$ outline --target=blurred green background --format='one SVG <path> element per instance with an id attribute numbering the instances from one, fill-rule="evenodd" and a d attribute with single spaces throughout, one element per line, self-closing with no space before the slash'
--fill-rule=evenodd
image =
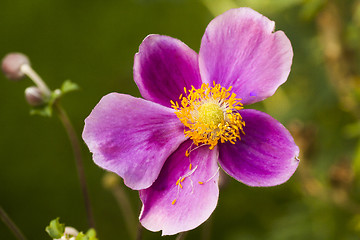
<path id="1" fill-rule="evenodd" d="M 197 52 L 200 46 L 200 41 L 206 27 L 213 17 L 233 7 L 249 6 L 275 21 L 277 30 L 283 30 L 291 41 L 294 49 L 294 59 L 290 76 L 273 97 L 253 106 L 270 114 L 281 122 L 290 130 L 301 150 L 301 160 L 298 170 L 288 182 L 280 186 L 268 188 L 250 188 L 228 177 L 221 190 L 218 206 L 209 221 L 187 234 L 186 239 L 267 240 L 307 239 L 322 240 L 354 240 L 360 238 L 360 106 L 360 1 L 334 0 L 135 0 L 0 0 L 0 58 L 13 51 L 22 52 L 30 57 L 32 65 L 52 89 L 58 88 L 65 79 L 70 79 L 81 86 L 81 90 L 65 96 L 62 101 L 80 137 L 84 120 L 103 95 L 115 91 L 140 96 L 132 77 L 133 57 L 145 36 L 152 33 L 164 34 L 180 39 Z M 86 217 L 71 148 L 66 133 L 57 117 L 47 118 L 29 115 L 29 107 L 24 98 L 24 89 L 32 84 L 29 79 L 19 82 L 11 82 L 0 73 L 0 204 L 23 231 L 28 239 L 50 239 L 43 230 L 50 220 L 58 217 L 68 225 L 84 231 L 88 229 Z M 104 186 L 103 180 L 105 173 L 92 162 L 90 153 L 82 142 L 86 173 L 96 222 L 96 227 L 100 240 L 131 239 L 126 229 L 126 224 L 113 192 Z M 140 208 L 138 193 L 123 187 L 120 180 L 119 185 L 130 199 L 134 212 L 138 215 Z M 15 239 L 9 230 L 0 221 L 0 240 Z M 161 234 L 143 230 L 143 239 L 159 239 Z M 162 239 L 175 239 L 174 235 Z"/>

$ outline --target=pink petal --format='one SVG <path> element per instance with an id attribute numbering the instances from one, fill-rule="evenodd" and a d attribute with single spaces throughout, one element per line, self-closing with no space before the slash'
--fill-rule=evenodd
<path id="1" fill-rule="evenodd" d="M 245 105 L 257 102 L 273 95 L 278 87 L 287 80 L 292 62 L 293 53 L 290 41 L 282 31 L 273 32 L 274 28 L 274 22 L 263 16 L 250 8 L 239 8 L 230 10 L 212 20 L 208 26 L 202 39 L 199 57 L 199 63 L 201 76 L 204 82 L 208 82 L 212 83 L 214 81 L 224 87 L 233 86 L 233 91 L 238 97 L 242 98 L 242 103 Z"/>
<path id="2" fill-rule="evenodd" d="M 148 35 L 139 47 L 139 52 L 135 55 L 134 64 L 134 79 L 139 89 L 141 94 L 146 99 L 170 107 L 170 100 L 178 101 L 180 94 L 184 94 L 184 88 L 185 86 L 188 90 L 192 84 L 196 88 L 200 87 L 201 81 L 198 66 L 198 55 L 191 49 L 181 41 L 167 36 L 157 35 Z"/>
<path id="3" fill-rule="evenodd" d="M 190 230 L 195 228 L 207 220 L 216 207 L 219 193 L 218 184 L 218 168 L 217 163 L 218 153 L 217 149 L 211 150 L 208 147 L 204 146 L 193 151 L 190 155 L 193 173 L 182 182 L 183 189 L 176 185 L 176 183 L 180 177 L 192 171 L 189 168 L 189 158 L 185 156 L 185 152 L 191 144 L 193 140 L 188 140 L 180 146 L 178 150 L 174 152 L 166 162 L 157 180 L 150 188 L 140 191 L 140 197 L 143 203 L 143 207 L 140 216 L 140 220 L 142 225 L 149 230 L 154 231 L 158 231 L 162 230 L 162 235 L 170 235 Z M 205 182 L 200 186 L 199 181 Z M 176 199 L 175 205 L 171 203 Z"/>
<path id="4" fill-rule="evenodd" d="M 241 110 L 241 114 L 245 122 L 244 135 L 241 140 L 236 142 L 236 144 L 227 143 L 220 145 L 220 153 L 219 162 L 224 171 L 239 181 L 251 186 L 274 186 L 285 182 L 293 175 L 299 163 L 297 157 L 299 153 L 299 149 L 295 143 L 291 135 L 283 125 L 268 115 L 262 112 L 254 110 Z"/>
<path id="5" fill-rule="evenodd" d="M 126 185 L 131 188 L 137 190 L 149 187 L 156 180 L 165 161 L 170 155 L 185 139 L 183 131 L 183 126 L 171 109 L 161 106 L 161 105 L 127 95 L 115 93 L 111 93 L 102 98 L 85 121 L 85 127 L 82 135 L 84 140 L 93 154 L 93 158 L 96 164 L 103 168 L 116 173 L 123 178 Z"/>

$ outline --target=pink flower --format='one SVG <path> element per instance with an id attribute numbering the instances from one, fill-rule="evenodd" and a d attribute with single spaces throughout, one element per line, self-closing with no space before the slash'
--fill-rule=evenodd
<path id="1" fill-rule="evenodd" d="M 104 96 L 85 121 L 83 137 L 93 155 L 96 164 L 121 176 L 128 187 L 139 191 L 143 206 L 140 216 L 140 220 L 143 226 L 152 231 L 162 231 L 162 235 L 169 235 L 195 228 L 205 221 L 216 208 L 219 193 L 218 180 L 219 164 L 224 171 L 237 180 L 250 186 L 274 186 L 287 181 L 297 168 L 299 150 L 290 134 L 283 125 L 265 113 L 249 109 L 243 109 L 243 106 L 263 100 L 272 95 L 280 85 L 286 81 L 290 71 L 293 55 L 291 43 L 282 31 L 273 32 L 275 23 L 260 14 L 248 8 L 231 9 L 215 18 L 208 26 L 202 39 L 199 55 L 179 40 L 167 36 L 151 35 L 145 38 L 135 56 L 134 67 L 134 79 L 144 99 L 138 98 L 123 94 L 113 93 Z"/>

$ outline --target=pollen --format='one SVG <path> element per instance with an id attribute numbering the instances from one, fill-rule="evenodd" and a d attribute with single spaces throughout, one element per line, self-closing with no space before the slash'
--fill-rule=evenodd
<path id="1" fill-rule="evenodd" d="M 240 98 L 236 98 L 236 93 L 230 93 L 231 87 L 227 89 L 214 82 L 212 87 L 207 84 L 203 83 L 199 89 L 195 89 L 193 86 L 189 89 L 184 88 L 184 94 L 181 94 L 178 102 L 171 101 L 172 107 L 176 110 L 175 113 L 179 119 L 185 126 L 184 135 L 192 139 L 195 145 L 209 145 L 209 149 L 213 149 L 219 142 L 223 143 L 228 141 L 234 145 L 237 140 L 241 140 L 241 134 L 245 134 L 243 130 L 245 123 L 240 115 L 240 111 L 243 107 Z"/>

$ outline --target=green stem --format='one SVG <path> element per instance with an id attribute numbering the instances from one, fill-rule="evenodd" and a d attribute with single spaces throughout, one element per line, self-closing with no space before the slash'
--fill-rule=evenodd
<path id="1" fill-rule="evenodd" d="M 95 228 L 95 224 L 90 202 L 90 200 L 87 188 L 85 175 L 84 170 L 82 157 L 80 143 L 78 137 L 74 128 L 67 114 L 58 101 L 56 101 L 53 105 L 54 110 L 56 111 L 68 135 L 71 145 L 73 149 L 77 171 L 80 183 L 86 210 L 88 223 L 91 228 Z M 49 97 L 51 94 L 51 90 L 38 74 L 35 72 L 29 64 L 25 64 L 21 66 L 21 71 L 29 77 L 38 87 L 43 94 L 45 96 Z"/>
<path id="2" fill-rule="evenodd" d="M 25 237 L 17 226 L 11 219 L 7 214 L 4 209 L 0 206 L 0 217 L 1 219 L 4 223 L 14 235 L 18 240 L 26 240 L 26 237 Z"/>
<path id="3" fill-rule="evenodd" d="M 187 232 L 182 232 L 178 234 L 175 240 L 184 240 L 187 234 Z"/>
<path id="4" fill-rule="evenodd" d="M 131 236 L 132 240 L 133 239 L 141 240 L 141 228 L 137 230 L 136 224 L 135 215 L 132 209 L 129 199 L 127 195 L 120 185 L 116 184 L 111 189 L 114 196 L 123 214 L 127 228 L 128 231 Z"/>
<path id="5" fill-rule="evenodd" d="M 202 227 L 201 240 L 207 240 L 211 239 L 211 235 L 212 221 L 212 215 L 203 225 Z"/>
<path id="6" fill-rule="evenodd" d="M 136 240 L 142 240 L 143 233 L 143 229 L 144 229 L 140 223 L 139 221 L 137 233 Z"/>
<path id="7" fill-rule="evenodd" d="M 21 67 L 21 71 L 25 74 L 37 85 L 40 90 L 44 95 L 44 96 L 48 97 L 51 95 L 51 91 L 44 81 L 42 79 L 32 68 L 29 64 L 23 64 Z"/>
<path id="8" fill-rule="evenodd" d="M 87 217 L 88 223 L 91 228 L 95 228 L 95 223 L 89 197 L 86 181 L 83 164 L 83 162 L 79 140 L 75 130 L 66 112 L 61 106 L 59 102 L 54 102 L 54 109 L 57 113 L 68 135 L 73 151 L 75 159 L 76 167 L 78 175 L 83 196 Z"/>

